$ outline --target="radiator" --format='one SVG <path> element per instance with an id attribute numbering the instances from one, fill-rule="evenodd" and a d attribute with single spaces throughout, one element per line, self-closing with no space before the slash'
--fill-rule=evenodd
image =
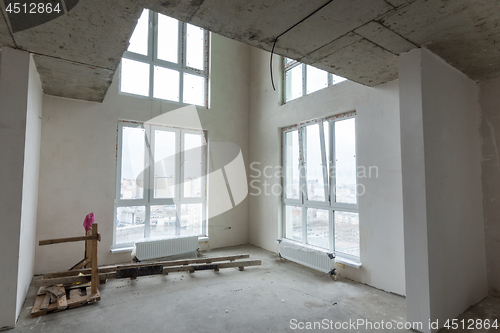
<path id="1" fill-rule="evenodd" d="M 194 236 L 192 237 L 173 238 L 163 239 L 145 239 L 137 242 L 134 247 L 133 256 L 140 260 L 145 260 L 184 254 L 195 252 L 198 250 L 198 236 Z"/>
<path id="2" fill-rule="evenodd" d="M 335 270 L 334 268 L 335 258 L 333 254 L 325 252 L 307 245 L 285 239 L 279 240 L 279 252 L 280 256 L 286 259 L 325 273 L 334 274 Z"/>

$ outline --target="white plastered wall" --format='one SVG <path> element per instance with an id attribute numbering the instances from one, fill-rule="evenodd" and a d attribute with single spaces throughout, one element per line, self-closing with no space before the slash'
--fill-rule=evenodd
<path id="1" fill-rule="evenodd" d="M 40 176 L 39 217 L 37 240 L 84 235 L 83 220 L 88 213 L 94 212 L 102 237 L 98 253 L 99 264 L 123 262 L 131 260 L 130 252 L 115 254 L 110 253 L 113 236 L 113 224 L 115 185 L 117 126 L 119 120 L 147 121 L 161 114 L 182 107 L 177 104 L 122 95 L 118 93 L 119 70 L 115 77 L 103 103 L 94 103 L 44 95 Z M 211 71 L 210 78 L 211 94 L 210 109 L 200 112 L 201 125 L 208 131 L 209 141 L 234 143 L 240 147 L 246 163 L 248 159 L 248 134 L 249 46 L 212 33 L 211 38 Z M 248 200 L 245 200 L 234 208 L 208 221 L 209 243 L 205 247 L 214 248 L 248 243 Z M 68 243 L 37 248 L 35 273 L 67 269 L 83 258 L 84 243 Z M 217 193 L 213 181 L 208 193 Z"/>
<path id="2" fill-rule="evenodd" d="M 271 166 L 273 170 L 281 165 L 281 128 L 309 120 L 356 110 L 358 166 L 376 166 L 378 170 L 378 177 L 373 173 L 372 178 L 361 178 L 357 181 L 365 186 L 367 192 L 359 198 L 361 253 L 362 268 L 358 269 L 350 267 L 338 268 L 339 274 L 378 288 L 399 294 L 405 294 L 403 228 L 400 136 L 399 117 L 399 94 L 397 80 L 374 88 L 367 87 L 351 82 L 345 82 L 279 106 L 279 91 L 273 91 L 270 79 L 269 64 L 270 53 L 251 48 L 250 162 L 260 162 L 253 166 L 263 172 L 264 167 Z M 279 251 L 275 241 L 282 236 L 281 195 L 270 195 L 250 196 L 249 222 L 251 243 L 274 252 Z M 269 182 L 268 189 L 281 183 L 281 179 L 277 177 L 266 178 L 262 175 L 258 180 Z M 280 78 L 275 76 L 281 72 L 277 58 L 275 56 L 274 69 L 276 87 L 280 85 Z M 249 177 L 256 176 L 259 172 L 249 169 Z M 250 193 L 258 193 L 257 189 L 250 186 Z M 262 184 L 260 190 L 265 190 Z"/>
<path id="3" fill-rule="evenodd" d="M 482 205 L 480 140 L 479 133 L 479 113 L 476 83 L 426 49 L 416 49 L 400 56 L 399 71 L 401 114 L 401 138 L 404 200 L 407 315 L 407 321 L 424 323 L 423 332 L 438 331 L 428 327 L 428 321 L 439 321 L 439 328 L 448 320 L 454 318 L 487 295 L 484 230 Z"/>
<path id="4" fill-rule="evenodd" d="M 2 57 L 0 75 L 0 143 L 0 157 L 0 174 L 2 186 L 0 186 L 0 210 L 2 214 L 2 231 L 0 235 L 0 250 L 2 254 L 2 268 L 0 272 L 0 285 L 3 292 L 2 302 L 0 306 L 0 328 L 14 326 L 21 310 L 28 289 L 32 280 L 35 254 L 35 239 L 38 192 L 38 182 L 40 139 L 40 118 L 42 107 L 42 93 L 40 80 L 34 63 L 29 53 L 4 47 L 2 51 Z"/>

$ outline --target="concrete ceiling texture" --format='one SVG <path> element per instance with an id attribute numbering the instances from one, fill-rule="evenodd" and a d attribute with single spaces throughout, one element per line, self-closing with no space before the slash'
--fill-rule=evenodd
<path id="1" fill-rule="evenodd" d="M 143 8 L 147 8 L 270 52 L 277 38 L 274 53 L 292 58 L 368 86 L 375 86 L 398 78 L 397 59 L 400 54 L 419 47 L 427 48 L 476 81 L 483 81 L 500 75 L 500 36 L 500 1 L 489 0 L 232 0 L 80 0 L 71 11 L 46 23 L 14 33 L 4 8 L 0 17 L 0 44 L 32 52 L 42 81 L 44 92 L 51 95 L 102 102 Z"/>

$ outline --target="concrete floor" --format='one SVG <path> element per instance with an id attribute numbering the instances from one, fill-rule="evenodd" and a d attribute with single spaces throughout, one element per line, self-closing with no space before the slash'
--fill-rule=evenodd
<path id="1" fill-rule="evenodd" d="M 172 273 L 167 276 L 141 277 L 134 281 L 128 279 L 112 280 L 100 287 L 102 300 L 94 304 L 35 318 L 30 317 L 36 289 L 31 287 L 17 326 L 12 332 L 135 332 L 292 332 L 291 319 L 301 322 L 320 322 L 325 319 L 340 323 L 346 323 L 360 319 L 375 322 L 405 322 L 405 298 L 342 278 L 335 281 L 326 275 L 287 261 L 280 261 L 277 255 L 249 245 L 214 250 L 203 254 L 203 256 L 217 256 L 233 254 L 250 254 L 250 259 L 262 259 L 262 266 L 250 267 L 241 272 L 236 269 L 222 269 L 218 272 L 208 271 L 198 271 L 194 274 L 184 273 Z M 468 317 L 499 316 L 500 299 L 488 298 L 463 315 Z M 357 329 L 334 329 L 339 332 L 411 332 L 406 330 L 386 329 L 367 329 L 363 326 Z M 311 331 L 304 329 L 298 331 Z"/>

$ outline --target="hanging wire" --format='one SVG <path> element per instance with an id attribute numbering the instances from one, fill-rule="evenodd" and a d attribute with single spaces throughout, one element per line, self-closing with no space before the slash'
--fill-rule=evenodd
<path id="1" fill-rule="evenodd" d="M 272 63 L 275 46 L 279 38 L 310 17 L 319 11 L 332 2 L 334 1 L 332 0 L 331 0 L 326 3 L 304 18 L 300 21 L 295 24 L 284 32 L 277 36 L 274 41 L 271 53 L 270 60 L 270 73 L 272 85 L 274 92 L 276 89 L 274 84 L 273 75 L 273 70 Z"/>

